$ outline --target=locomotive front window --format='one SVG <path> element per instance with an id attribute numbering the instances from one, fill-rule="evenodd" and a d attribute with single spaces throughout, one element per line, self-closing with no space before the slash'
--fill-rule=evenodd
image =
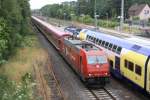
<path id="1" fill-rule="evenodd" d="M 103 64 L 107 63 L 107 58 L 104 56 L 97 56 L 98 63 Z"/>
<path id="2" fill-rule="evenodd" d="M 88 56 L 88 64 L 95 64 L 96 62 L 96 56 Z"/>
<path id="3" fill-rule="evenodd" d="M 107 58 L 104 56 L 88 56 L 88 64 L 102 64 L 107 63 Z"/>

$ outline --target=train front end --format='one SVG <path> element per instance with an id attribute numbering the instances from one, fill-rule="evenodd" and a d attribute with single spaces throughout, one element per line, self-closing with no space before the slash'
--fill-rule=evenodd
<path id="1" fill-rule="evenodd" d="M 92 51 L 94 50 L 90 51 L 87 53 L 87 58 L 86 56 L 87 60 L 87 77 L 88 83 L 92 83 L 96 84 L 94 83 L 101 84 L 102 86 L 105 85 L 109 80 L 110 75 L 109 70 L 109 64 L 106 56 L 104 52 L 102 51 Z"/>

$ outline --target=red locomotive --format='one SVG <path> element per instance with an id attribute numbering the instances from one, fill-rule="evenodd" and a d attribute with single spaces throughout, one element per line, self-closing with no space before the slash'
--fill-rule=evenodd
<path id="1" fill-rule="evenodd" d="M 104 86 L 106 82 L 109 78 L 110 74 L 109 73 L 109 65 L 107 59 L 103 50 L 95 46 L 91 43 L 84 41 L 80 41 L 82 40 L 75 39 L 67 33 L 58 31 L 57 29 L 52 26 L 34 17 L 32 17 L 33 23 L 37 26 L 39 30 L 43 32 L 44 34 L 49 40 L 60 52 L 66 60 L 76 72 L 81 78 L 84 81 L 90 83 L 96 83 L 100 84 Z"/>

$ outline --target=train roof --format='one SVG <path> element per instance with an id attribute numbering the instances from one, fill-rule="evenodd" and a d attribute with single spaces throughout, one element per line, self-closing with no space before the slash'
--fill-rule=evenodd
<path id="1" fill-rule="evenodd" d="M 135 37 L 121 38 L 110 35 L 100 32 L 92 31 L 87 29 L 83 29 L 82 32 L 84 32 L 89 35 L 100 39 L 103 40 L 104 40 L 111 43 L 122 47 L 127 49 L 132 50 L 136 52 L 141 53 L 148 56 L 150 55 L 150 41 L 146 40 L 143 40 L 139 38 Z"/>
<path id="2" fill-rule="evenodd" d="M 93 51 L 103 50 L 97 47 L 91 43 L 87 42 L 89 41 L 84 41 L 73 39 L 65 38 L 65 42 L 64 40 L 65 44 L 72 46 L 70 47 L 73 47 L 78 50 L 83 49 L 87 52 L 90 51 L 95 50 Z"/>
<path id="3" fill-rule="evenodd" d="M 70 35 L 68 32 L 60 31 L 61 30 L 57 28 L 44 21 L 43 21 L 36 17 L 32 16 L 32 18 L 40 23 L 48 29 L 54 33 L 56 34 L 54 35 L 57 35 L 58 37 L 67 36 L 65 35 Z"/>

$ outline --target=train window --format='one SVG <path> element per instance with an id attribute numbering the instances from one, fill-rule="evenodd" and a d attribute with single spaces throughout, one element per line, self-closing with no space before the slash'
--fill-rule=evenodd
<path id="1" fill-rule="evenodd" d="M 90 38 L 90 42 L 92 39 L 92 35 Z"/>
<path id="2" fill-rule="evenodd" d="M 105 44 L 105 41 L 103 41 L 102 44 L 103 48 Z"/>
<path id="3" fill-rule="evenodd" d="M 128 66 L 128 62 L 129 61 L 125 60 L 124 64 L 127 69 Z"/>
<path id="4" fill-rule="evenodd" d="M 91 38 L 91 36 L 89 36 L 88 40 L 92 39 Z"/>
<path id="5" fill-rule="evenodd" d="M 91 40 L 91 38 L 93 37 L 89 36 L 89 40 Z"/>
<path id="6" fill-rule="evenodd" d="M 94 39 L 94 37 L 92 37 L 92 42 Z"/>
<path id="7" fill-rule="evenodd" d="M 105 48 L 107 48 L 109 44 L 109 42 L 106 42 L 105 44 Z"/>
<path id="8" fill-rule="evenodd" d="M 96 38 L 95 39 L 94 37 L 93 42 L 96 43 Z"/>
<path id="9" fill-rule="evenodd" d="M 119 47 L 117 49 L 117 53 L 120 54 L 122 49 L 123 48 Z"/>
<path id="10" fill-rule="evenodd" d="M 113 45 L 113 44 L 110 43 L 109 46 L 109 48 L 107 49 L 111 50 L 111 49 Z"/>
<path id="11" fill-rule="evenodd" d="M 92 36 L 90 36 L 90 42 L 92 40 Z"/>
<path id="12" fill-rule="evenodd" d="M 115 52 L 117 47 L 117 45 L 114 45 L 112 51 Z"/>
<path id="13" fill-rule="evenodd" d="M 134 64 L 132 62 L 128 61 L 128 69 L 132 71 L 134 70 Z"/>
<path id="14" fill-rule="evenodd" d="M 97 37 L 96 42 L 97 45 L 99 40 L 99 39 Z"/>
<path id="15" fill-rule="evenodd" d="M 135 73 L 141 76 L 141 72 L 142 72 L 141 66 L 137 65 L 135 65 Z"/>
<path id="16" fill-rule="evenodd" d="M 101 45 L 102 40 L 99 40 L 98 46 L 99 45 Z"/>
<path id="17" fill-rule="evenodd" d="M 89 35 L 87 35 L 87 40 L 89 40 Z"/>

